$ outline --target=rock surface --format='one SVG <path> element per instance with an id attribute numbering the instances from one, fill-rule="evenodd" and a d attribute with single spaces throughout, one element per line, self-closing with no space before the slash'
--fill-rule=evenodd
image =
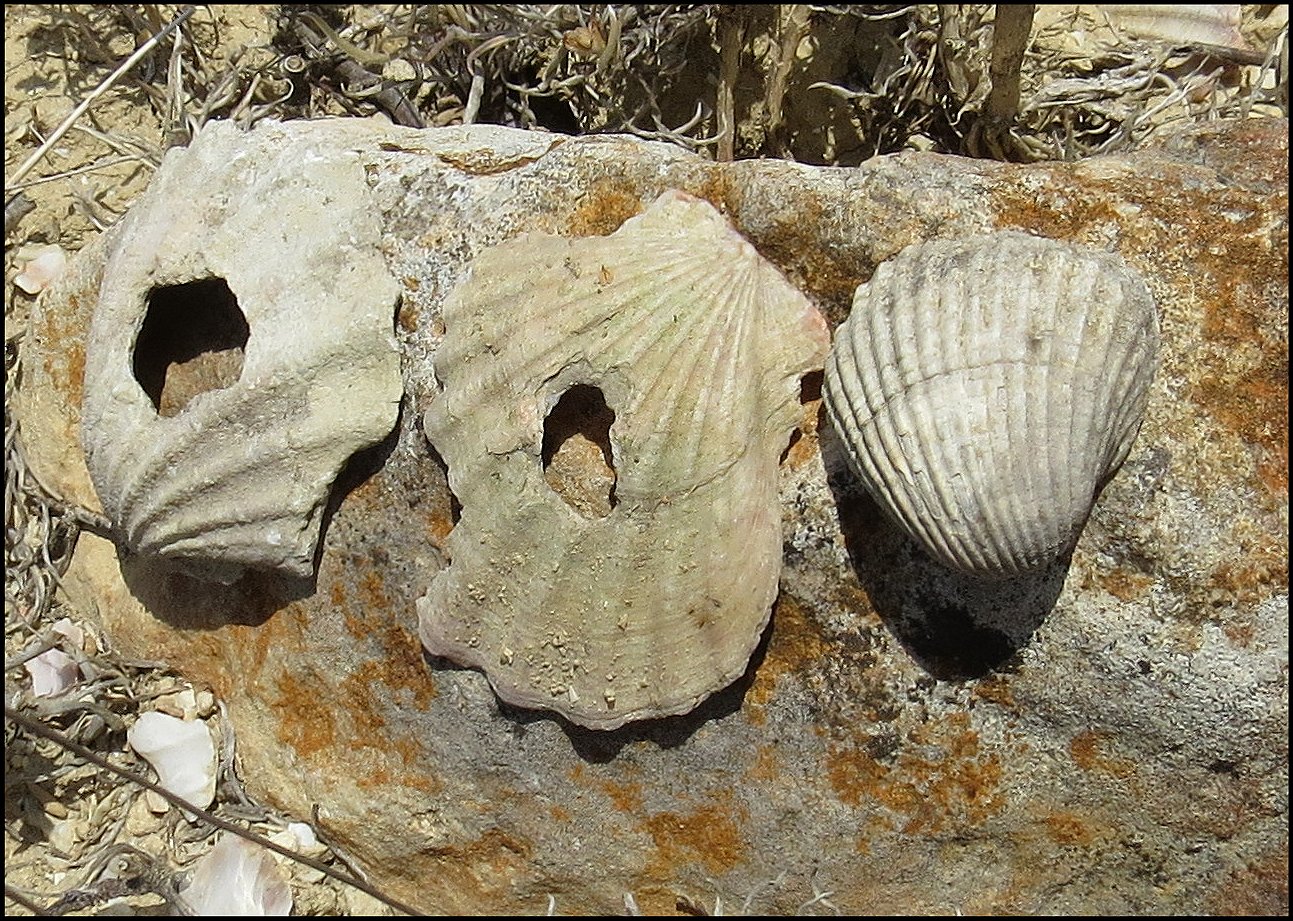
<path id="1" fill-rule="evenodd" d="M 482 126 L 421 132 L 351 121 L 265 125 L 245 139 L 308 171 L 312 149 L 356 149 L 382 222 L 384 259 L 404 288 L 397 317 L 406 395 L 396 435 L 350 464 L 334 492 L 313 584 L 254 574 L 226 587 L 202 583 L 83 535 L 67 587 L 129 654 L 165 660 L 218 690 L 238 730 L 241 771 L 250 788 L 297 817 L 319 805 L 321 827 L 390 892 L 433 913 L 542 912 L 618 912 L 628 891 L 646 913 L 673 912 L 678 897 L 755 911 L 1108 913 L 1287 912 L 1287 847 L 1287 123 L 1268 120 L 1210 125 L 1134 155 L 1026 167 L 911 153 L 877 159 L 852 170 L 767 161 L 714 164 L 668 147 L 617 137 L 570 138 Z M 710 200 L 837 325 L 874 267 L 911 243 L 1012 228 L 1116 251 L 1146 278 L 1162 313 L 1163 357 L 1141 433 L 1124 468 L 1104 492 L 1069 564 L 1003 587 L 969 582 L 931 563 L 879 513 L 851 477 L 810 387 L 805 390 L 801 430 L 780 467 L 786 562 L 771 625 L 746 674 L 691 714 L 600 733 L 500 704 L 481 673 L 423 660 L 414 605 L 442 566 L 455 512 L 444 471 L 415 424 L 435 390 L 435 352 L 444 330 L 439 308 L 481 249 L 530 229 L 575 236 L 610 233 L 669 187 Z M 107 253 L 131 242 L 117 235 L 90 245 L 39 302 L 26 348 L 21 410 L 29 461 L 44 483 L 96 507 L 76 439 L 84 383 L 85 337 Z"/>

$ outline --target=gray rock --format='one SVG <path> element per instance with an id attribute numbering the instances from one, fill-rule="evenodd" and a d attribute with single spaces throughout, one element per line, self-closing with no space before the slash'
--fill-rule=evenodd
<path id="1" fill-rule="evenodd" d="M 679 896 L 758 911 L 1119 913 L 1287 912 L 1287 123 L 1257 120 L 1206 126 L 1136 155 L 1022 167 L 913 153 L 877 159 L 852 170 L 767 161 L 714 164 L 668 147 L 617 137 L 570 138 L 483 126 L 422 132 L 350 121 L 264 125 L 246 140 L 280 152 L 278 169 L 308 172 L 315 151 L 356 150 L 382 227 L 382 256 L 404 290 L 397 319 L 406 397 L 396 435 L 351 463 L 335 489 L 312 584 L 256 573 L 227 586 L 211 585 L 83 535 L 68 582 L 127 653 L 163 659 L 217 689 L 237 726 L 242 773 L 252 790 L 299 817 L 319 804 L 322 827 L 389 891 L 433 913 L 542 911 L 617 912 L 630 891 L 645 912 L 671 912 Z M 606 235 L 669 187 L 708 199 L 837 324 L 876 265 L 912 243 L 1011 228 L 1115 251 L 1144 276 L 1161 310 L 1163 349 L 1143 428 L 1123 469 L 1103 493 L 1070 561 L 1026 581 L 984 586 L 938 567 L 888 523 L 853 480 L 809 386 L 800 429 L 780 468 L 785 564 L 772 623 L 745 676 L 689 714 L 601 733 L 499 703 L 482 674 L 422 658 L 414 604 L 443 565 L 455 509 L 444 471 L 414 423 L 434 392 L 442 303 L 482 249 L 528 230 Z M 119 232 L 86 250 L 35 311 L 21 412 L 32 467 L 71 498 L 94 501 L 74 441 L 83 394 L 84 340 L 105 257 L 132 242 Z M 269 157 L 253 174 L 272 182 Z"/>

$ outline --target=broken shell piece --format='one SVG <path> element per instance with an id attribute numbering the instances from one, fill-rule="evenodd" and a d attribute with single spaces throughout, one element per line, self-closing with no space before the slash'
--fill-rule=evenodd
<path id="1" fill-rule="evenodd" d="M 358 155 L 348 149 L 312 149 L 307 169 L 300 161 L 300 146 L 282 145 L 279 127 L 272 124 L 248 133 L 213 122 L 187 150 L 172 150 L 147 192 L 125 220 L 107 261 L 87 347 L 82 437 L 94 486 L 128 551 L 182 561 L 197 575 L 231 582 L 244 568 L 281 570 L 300 577 L 312 574 L 323 508 L 341 466 L 357 451 L 380 441 L 395 425 L 402 389 L 393 325 L 398 286 L 378 250 L 380 227 Z"/>
<path id="2" fill-rule="evenodd" d="M 35 250 L 14 280 L 15 284 L 27 294 L 35 295 L 50 285 L 67 269 L 67 254 L 59 245 L 53 244 Z"/>
<path id="3" fill-rule="evenodd" d="M 840 328 L 825 372 L 824 395 L 829 417 L 848 448 L 852 467 L 888 514 L 943 564 L 983 577 L 1007 577 L 1042 567 L 1071 551 L 1101 489 L 1125 460 L 1140 426 L 1157 362 L 1159 335 L 1155 304 L 1144 282 L 1115 254 L 1008 231 L 965 240 L 933 242 L 910 247 L 879 267 L 871 280 L 858 288 L 850 316 Z"/>
<path id="4" fill-rule="evenodd" d="M 223 833 L 211 851 L 197 861 L 189 885 L 180 892 L 180 896 L 192 913 L 198 916 L 286 916 L 290 914 L 293 902 L 291 888 L 269 850 L 233 834 Z"/>
<path id="5" fill-rule="evenodd" d="M 127 739 L 132 748 L 152 766 L 157 773 L 159 786 L 200 808 L 207 808 L 214 799 L 216 766 L 215 748 L 207 725 L 200 721 L 186 721 L 157 712 L 149 712 L 141 715 L 127 733 Z"/>
<path id="6" fill-rule="evenodd" d="M 58 695 L 76 684 L 80 677 L 79 667 L 75 660 L 59 649 L 49 649 L 23 663 L 32 681 L 32 695 L 38 697 L 49 697 Z"/>
<path id="7" fill-rule="evenodd" d="M 608 237 L 573 239 L 531 233 L 482 253 L 445 307 L 446 335 L 435 364 L 444 388 L 425 414 L 424 431 L 448 466 L 450 486 L 461 503 L 461 518 L 447 540 L 453 562 L 418 603 L 423 642 L 430 652 L 485 671 L 501 699 L 520 706 L 554 710 L 586 728 L 611 729 L 633 720 L 685 713 L 742 674 L 765 626 L 778 588 L 782 548 L 777 478 L 778 460 L 799 418 L 800 377 L 820 366 L 829 343 L 819 312 L 705 202 L 671 191 Z M 572 443 L 581 477 L 569 469 L 552 481 L 557 456 Z"/>

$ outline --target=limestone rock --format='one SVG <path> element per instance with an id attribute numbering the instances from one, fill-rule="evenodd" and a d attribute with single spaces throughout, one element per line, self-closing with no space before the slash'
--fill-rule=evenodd
<path id="1" fill-rule="evenodd" d="M 881 157 L 855 169 L 818 169 L 772 161 L 714 164 L 671 148 L 620 137 L 571 138 L 481 126 L 421 132 L 349 121 L 295 123 L 256 129 L 302 166 L 319 150 L 354 150 L 381 225 L 384 263 L 403 288 L 397 326 L 408 405 L 394 437 L 353 463 L 336 487 L 310 592 L 265 573 L 216 587 L 136 558 L 119 561 L 111 544 L 83 535 L 67 586 L 93 603 L 118 646 L 209 682 L 228 703 L 247 786 L 298 818 L 319 803 L 324 829 L 388 890 L 432 913 L 537 912 L 618 912 L 628 891 L 645 912 L 671 912 L 679 896 L 770 912 L 835 906 L 845 913 L 1287 912 L 1287 124 L 1276 121 L 1212 124 L 1135 155 L 1021 166 L 918 154 Z M 744 677 L 687 715 L 600 733 L 501 705 L 481 673 L 423 661 L 414 606 L 441 565 L 456 511 L 442 468 L 415 423 L 435 392 L 434 355 L 444 334 L 441 305 L 481 251 L 525 232 L 607 235 L 669 188 L 708 200 L 837 325 L 876 266 L 912 243 L 1012 229 L 1116 252 L 1144 277 L 1162 312 L 1162 358 L 1138 441 L 1097 504 L 1070 561 L 1008 591 L 938 570 L 864 496 L 821 420 L 819 395 L 806 386 L 800 428 L 779 469 L 785 561 L 772 622 Z M 36 473 L 74 498 L 85 495 L 86 472 L 73 463 L 83 386 L 79 365 L 105 250 L 91 246 L 41 298 L 26 349 L 21 428 Z M 246 172 L 268 179 L 272 163 L 258 160 Z"/>

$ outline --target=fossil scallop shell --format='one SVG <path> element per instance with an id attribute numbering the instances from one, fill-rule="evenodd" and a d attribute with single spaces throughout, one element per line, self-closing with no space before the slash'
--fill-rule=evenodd
<path id="1" fill-rule="evenodd" d="M 1115 254 L 1005 230 L 976 238 L 916 244 L 878 268 L 872 280 L 858 288 L 850 316 L 840 327 L 825 371 L 824 394 L 828 415 L 847 446 L 852 467 L 882 507 L 938 560 L 959 570 L 989 578 L 1007 577 L 1044 566 L 1072 550 L 1102 487 L 1126 458 L 1141 422 L 1157 360 L 1159 333 L 1155 304 L 1144 282 Z"/>
<path id="2" fill-rule="evenodd" d="M 361 162 L 354 152 L 316 152 L 302 165 L 299 148 L 284 147 L 273 127 L 249 133 L 212 125 L 186 150 L 173 152 L 143 198 L 128 215 L 109 255 L 87 345 L 82 437 L 94 486 L 126 549 L 140 555 L 159 555 L 181 563 L 198 575 L 228 582 L 246 568 L 280 570 L 300 577 L 312 574 L 323 509 L 337 473 L 352 454 L 385 438 L 395 424 L 403 387 L 392 327 L 398 288 L 379 251 L 380 224 L 370 202 Z M 181 338 L 206 320 L 217 326 L 216 339 L 239 324 L 245 339 L 240 368 L 172 413 L 140 381 L 142 354 L 166 339 L 146 335 L 164 296 L 168 336 Z"/>
<path id="3" fill-rule="evenodd" d="M 632 720 L 684 713 L 741 675 L 767 621 L 778 587 L 782 548 L 777 482 L 778 460 L 799 417 L 800 378 L 823 362 L 830 341 L 822 316 L 706 202 L 671 191 L 608 237 L 573 239 L 531 233 L 482 253 L 445 307 L 446 337 L 434 360 L 443 389 L 423 417 L 425 434 L 446 462 L 462 514 L 447 543 L 453 561 L 418 603 L 423 641 L 430 652 L 485 671 L 500 698 L 518 706 L 555 710 L 584 727 L 609 730 Z M 599 391 L 614 419 L 607 432 L 615 483 L 611 503 L 571 502 L 548 485 L 543 467 L 545 421 L 564 394 Z"/>

